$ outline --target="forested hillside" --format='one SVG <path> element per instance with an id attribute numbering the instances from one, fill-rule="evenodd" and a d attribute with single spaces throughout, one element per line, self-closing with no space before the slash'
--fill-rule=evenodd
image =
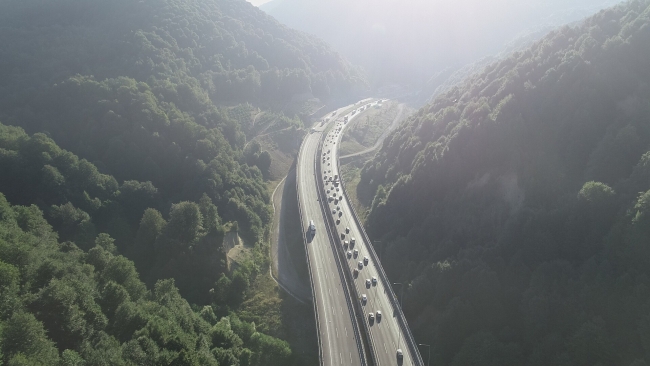
<path id="1" fill-rule="evenodd" d="M 350 65 L 322 41 L 285 27 L 245 1 L 235 0 L 145 0 L 141 1 L 61 0 L 50 1 L 32 0 L 7 0 L 0 3 L 0 46 L 0 82 L 4 106 L 10 106 L 18 100 L 29 103 L 30 89 L 48 87 L 76 74 L 93 75 L 97 81 L 123 76 L 146 82 L 168 101 L 181 109 L 207 107 L 209 97 L 217 101 L 285 101 L 294 94 L 312 91 L 318 97 L 326 97 L 329 92 L 343 92 L 359 81 Z"/>
<path id="2" fill-rule="evenodd" d="M 11 206 L 0 193 L 0 350 L 0 361 L 5 365 L 196 365 L 283 365 L 290 360 L 291 352 L 287 343 L 257 332 L 254 323 L 243 322 L 235 314 L 218 319 L 210 305 L 194 310 L 179 294 L 172 279 L 160 280 L 149 290 L 139 278 L 133 262 L 118 254 L 110 236 L 102 233 L 95 238 L 89 250 L 84 251 L 70 241 L 57 243 L 57 236 L 36 206 Z"/>
<path id="3" fill-rule="evenodd" d="M 403 299 L 405 312 L 418 342 L 432 345 L 432 365 L 644 365 L 650 361 L 650 89 L 650 1 L 636 0 L 599 13 L 577 27 L 565 27 L 553 32 L 530 48 L 491 65 L 432 101 L 386 139 L 379 153 L 363 169 L 357 194 L 372 206 L 366 223 L 370 238 L 381 241 L 383 263 L 391 280 L 408 283 Z"/>
<path id="4" fill-rule="evenodd" d="M 52 366 L 60 356 L 66 365 L 76 364 L 79 356 L 88 364 L 183 364 L 260 365 L 297 363 L 286 343 L 270 336 L 287 335 L 276 317 L 275 299 L 257 300 L 256 281 L 268 272 L 268 236 L 272 213 L 268 190 L 272 155 L 257 143 L 249 143 L 256 135 L 278 130 L 287 141 L 288 153 L 302 134 L 302 121 L 284 107 L 298 96 L 325 98 L 342 95 L 365 84 L 359 73 L 322 41 L 287 28 L 243 0 L 48 0 L 10 0 L 0 2 L 0 190 L 7 213 L 0 242 L 0 265 L 5 269 L 0 290 L 12 294 L 0 317 L 2 364 L 26 364 L 33 361 Z M 222 241 L 228 231 L 235 232 L 246 242 L 247 256 L 229 271 Z M 117 257 L 116 267 L 105 275 L 106 262 Z M 118 319 L 122 306 L 131 318 Z M 39 298 L 49 296 L 58 308 Z M 78 287 L 84 295 L 71 292 Z M 100 263 L 91 257 L 101 255 Z"/>

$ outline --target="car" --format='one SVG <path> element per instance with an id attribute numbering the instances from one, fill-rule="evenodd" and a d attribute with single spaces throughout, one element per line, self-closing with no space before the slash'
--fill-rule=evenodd
<path id="1" fill-rule="evenodd" d="M 342 201 L 343 197 L 341 196 L 339 196 L 339 201 Z"/>
<path id="2" fill-rule="evenodd" d="M 337 211 L 335 210 L 337 209 L 333 209 L 332 212 L 334 214 L 336 214 Z"/>
<path id="3" fill-rule="evenodd" d="M 359 252 L 358 253 L 358 249 L 354 249 L 353 253 L 355 258 L 357 257 Z"/>
<path id="4" fill-rule="evenodd" d="M 377 278 L 374 276 L 372 276 L 371 280 L 373 285 L 375 285 L 376 287 L 378 280 L 377 282 Z"/>
<path id="5" fill-rule="evenodd" d="M 337 187 L 334 189 L 338 192 L 340 190 L 339 187 Z M 329 166 L 329 163 L 328 164 Z"/>
<path id="6" fill-rule="evenodd" d="M 338 217 L 336 220 L 336 225 L 339 225 L 340 224 L 340 220 Z M 339 213 L 339 217 L 341 215 L 340 211 Z"/>
<path id="7" fill-rule="evenodd" d="M 376 316 L 377 320 L 380 320 L 382 316 L 382 314 L 380 310 L 377 310 L 376 312 Z"/>
<path id="8" fill-rule="evenodd" d="M 330 163 L 328 161 L 327 165 L 330 166 Z"/>
<path id="9" fill-rule="evenodd" d="M 345 239 L 345 235 L 346 234 L 342 233 L 339 235 L 341 236 L 341 240 Z"/>
<path id="10" fill-rule="evenodd" d="M 327 192 L 328 195 L 330 192 L 330 190 L 328 188 L 326 192 Z"/>
<path id="11" fill-rule="evenodd" d="M 374 321 L 374 312 L 373 314 L 372 312 L 368 314 L 369 320 L 370 322 Z"/>
<path id="12" fill-rule="evenodd" d="M 371 281 L 370 279 L 366 279 L 365 281 L 366 287 L 370 287 L 371 285 Z"/>
<path id="13" fill-rule="evenodd" d="M 353 270 L 353 276 L 356 278 L 358 275 L 358 270 L 359 269 L 355 268 Z"/>
<path id="14" fill-rule="evenodd" d="M 367 301 L 367 296 L 364 294 L 362 294 L 361 299 L 362 304 L 365 304 Z"/>
<path id="15" fill-rule="evenodd" d="M 347 253 L 346 252 L 348 258 L 351 258 L 352 256 L 352 252 L 348 250 Z"/>
<path id="16" fill-rule="evenodd" d="M 340 211 L 341 210 L 340 205 L 337 205 L 336 209 Z M 339 203 L 338 202 L 338 200 L 335 200 L 335 204 Z M 346 232 L 347 234 L 347 231 Z"/>
<path id="17" fill-rule="evenodd" d="M 358 264 L 359 269 L 363 269 L 364 265 L 362 261 L 359 261 Z"/>
<path id="18" fill-rule="evenodd" d="M 397 353 L 396 355 L 398 360 L 402 360 L 403 358 L 403 351 L 401 349 L 397 349 Z"/>
<path id="19" fill-rule="evenodd" d="M 347 249 L 349 245 L 349 243 L 346 239 L 344 242 L 343 240 L 343 247 Z"/>
<path id="20" fill-rule="evenodd" d="M 349 227 L 346 227 L 345 230 L 346 233 L 349 233 L 350 230 Z"/>
<path id="21" fill-rule="evenodd" d="M 369 261 L 368 257 L 366 256 L 364 256 L 363 261 L 364 265 L 368 265 Z"/>
<path id="22" fill-rule="evenodd" d="M 356 240 L 353 236 L 350 241 L 351 246 L 354 246 L 356 244 Z"/>
<path id="23" fill-rule="evenodd" d="M 339 202 L 339 200 L 335 198 L 334 200 L 334 204 L 337 205 Z"/>
<path id="24" fill-rule="evenodd" d="M 339 211 L 339 217 L 341 217 L 343 215 L 342 211 Z"/>

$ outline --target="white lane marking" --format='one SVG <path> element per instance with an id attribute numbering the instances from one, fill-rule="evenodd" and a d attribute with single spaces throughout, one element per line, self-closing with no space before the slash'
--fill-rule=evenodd
<path id="1" fill-rule="evenodd" d="M 383 344 L 385 351 L 385 353 L 389 354 L 388 353 L 387 348 L 385 342 Z"/>
<path id="2" fill-rule="evenodd" d="M 340 364 L 343 364 L 343 360 L 341 352 L 339 355 L 340 357 Z"/>

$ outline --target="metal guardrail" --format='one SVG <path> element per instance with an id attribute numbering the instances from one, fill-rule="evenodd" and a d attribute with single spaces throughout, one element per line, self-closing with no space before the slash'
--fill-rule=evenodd
<path id="1" fill-rule="evenodd" d="M 368 365 L 372 366 L 378 364 L 375 357 L 369 338 L 363 336 L 370 334 L 367 323 L 365 321 L 365 315 L 358 300 L 358 292 L 354 284 L 354 280 L 350 278 L 351 274 L 348 268 L 342 268 L 345 261 L 341 258 L 342 254 L 337 243 L 339 243 L 338 236 L 334 234 L 336 230 L 335 224 L 327 206 L 327 197 L 323 194 L 324 190 L 323 182 L 320 178 L 322 175 L 320 157 L 322 153 L 322 146 L 325 136 L 323 133 L 323 137 L 319 141 L 316 158 L 316 171 L 319 176 L 316 180 L 320 206 L 326 221 L 326 225 L 336 263 L 340 276 L 343 277 L 345 285 L 343 288 L 351 317 L 354 321 L 352 323 L 356 337 L 357 347 L 360 353 L 362 365 Z M 362 323 L 366 333 L 361 333 L 358 327 L 358 323 Z M 352 298 L 350 288 L 355 295 L 353 301 Z M 370 359 L 368 364 L 368 355 Z M 364 345 L 368 342 L 368 346 Z"/>
<path id="2" fill-rule="evenodd" d="M 339 180 L 341 184 L 341 190 L 351 209 L 354 221 L 362 234 L 371 257 L 376 266 L 379 270 L 379 274 L 380 278 L 384 284 L 384 288 L 389 292 L 389 299 L 394 309 L 397 309 L 398 315 L 397 320 L 404 335 L 405 341 L 408 345 L 410 352 L 413 357 L 414 363 L 418 366 L 424 366 L 424 363 L 414 338 L 411 332 L 406 319 L 403 313 L 396 296 L 392 288 L 392 284 L 389 280 L 380 262 L 372 244 L 364 228 L 359 219 L 355 209 L 348 197 L 343 179 L 342 179 L 340 171 L 340 160 L 337 156 L 336 164 L 339 171 Z"/>
<path id="3" fill-rule="evenodd" d="M 296 191 L 298 198 L 298 205 L 300 221 L 304 245 L 305 245 L 305 252 L 309 273 L 309 278 L 312 297 L 312 303 L 314 308 L 314 312 L 319 353 L 319 365 L 324 366 L 322 345 L 320 333 L 319 316 L 316 302 L 311 263 L 307 246 L 306 230 L 304 226 L 305 222 L 303 215 L 301 204 L 301 199 L 299 186 L 300 168 L 300 159 L 306 139 L 304 139 L 300 147 L 297 159 L 295 173 L 296 171 Z"/>

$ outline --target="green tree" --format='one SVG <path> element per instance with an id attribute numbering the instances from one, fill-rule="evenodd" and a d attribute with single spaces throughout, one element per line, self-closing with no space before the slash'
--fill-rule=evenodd
<path id="1" fill-rule="evenodd" d="M 172 205 L 170 213 L 170 219 L 166 229 L 171 238 L 179 240 L 184 243 L 190 243 L 197 239 L 203 228 L 202 226 L 203 218 L 201 214 L 200 207 L 196 203 L 186 201 Z"/>
<path id="2" fill-rule="evenodd" d="M 13 357 L 22 358 L 27 364 L 54 365 L 58 362 L 59 356 L 54 344 L 47 336 L 42 324 L 32 314 L 19 311 L 13 314 L 5 323 L 2 330 L 2 353 L 4 357 L 4 362 L 11 365 Z"/>

